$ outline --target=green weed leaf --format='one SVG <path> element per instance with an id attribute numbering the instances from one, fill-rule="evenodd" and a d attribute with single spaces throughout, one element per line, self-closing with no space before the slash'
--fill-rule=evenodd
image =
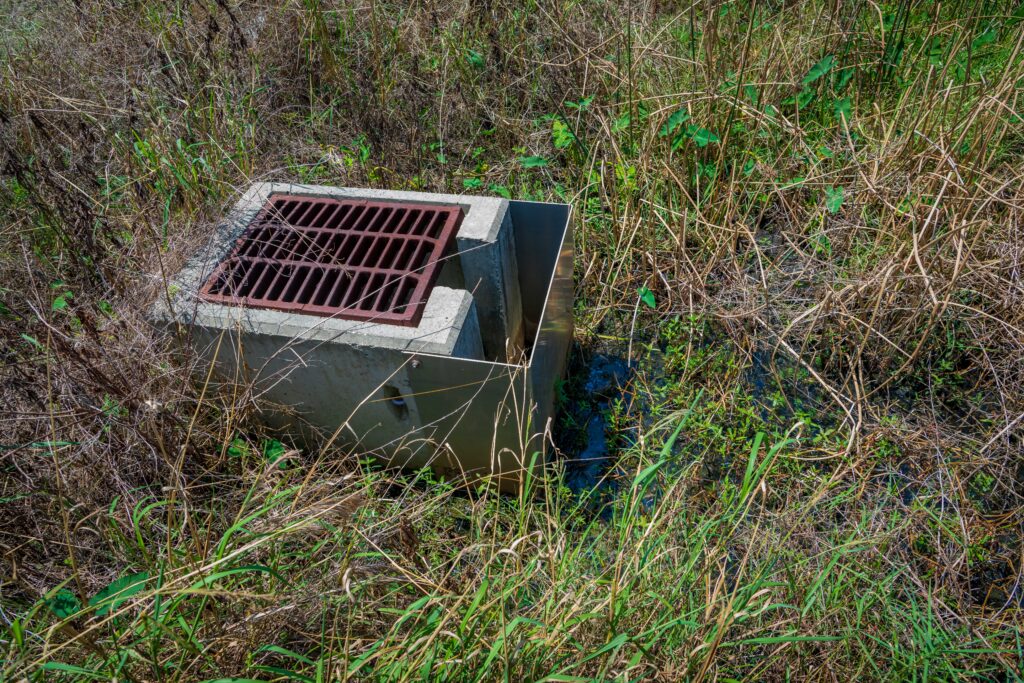
<path id="1" fill-rule="evenodd" d="M 645 286 L 641 286 L 638 291 L 640 297 L 640 301 L 650 308 L 656 308 L 656 301 L 654 293 L 650 289 Z"/>
<path id="2" fill-rule="evenodd" d="M 54 311 L 63 311 L 68 307 L 69 301 L 73 296 L 72 292 L 67 291 L 55 297 L 50 308 Z"/>
<path id="3" fill-rule="evenodd" d="M 687 121 L 690 117 L 685 109 L 681 108 L 671 114 L 663 126 L 659 130 L 659 136 L 663 137 L 667 137 L 676 131 L 681 125 Z"/>
<path id="4" fill-rule="evenodd" d="M 272 644 L 268 644 L 257 649 L 257 652 L 270 652 L 281 655 L 311 666 L 315 665 L 315 662 L 309 658 L 292 650 Z"/>
<path id="5" fill-rule="evenodd" d="M 569 101 L 565 103 L 567 107 L 575 109 L 582 111 L 586 110 L 590 106 L 594 99 L 593 94 L 591 96 L 584 98 L 577 102 Z"/>
<path id="6" fill-rule="evenodd" d="M 507 199 L 511 199 L 511 192 L 504 186 L 493 183 L 488 185 L 488 190 L 502 197 Z"/>
<path id="7" fill-rule="evenodd" d="M 72 674 L 79 677 L 79 681 L 83 677 L 90 680 L 95 680 L 106 681 L 110 680 L 109 675 L 99 673 L 81 667 L 59 662 L 46 662 L 41 665 L 40 669 L 46 671 L 57 671 Z"/>
<path id="8" fill-rule="evenodd" d="M 714 133 L 706 128 L 694 126 L 688 126 L 688 134 L 698 146 L 702 148 L 711 143 L 716 143 L 720 141 L 719 137 Z"/>
<path id="9" fill-rule="evenodd" d="M 480 189 L 483 185 L 483 181 L 477 178 L 467 178 L 463 179 L 463 189 Z"/>
<path id="10" fill-rule="evenodd" d="M 143 590 L 149 577 L 147 572 L 138 573 L 119 578 L 97 593 L 94 597 L 89 600 L 89 606 L 97 607 L 96 616 L 103 616 L 116 609 L 132 596 Z"/>
<path id="11" fill-rule="evenodd" d="M 684 145 L 689 138 L 686 130 L 680 130 L 673 138 L 671 144 L 671 150 L 675 151 Z"/>
<path id="12" fill-rule="evenodd" d="M 66 589 L 61 589 L 53 596 L 45 600 L 47 606 L 59 619 L 65 619 L 77 613 L 81 610 L 81 603 L 75 594 Z"/>
<path id="13" fill-rule="evenodd" d="M 828 55 L 815 64 L 809 71 L 802 80 L 802 84 L 806 86 L 816 81 L 828 73 L 832 69 L 835 64 L 835 59 L 834 55 Z"/>
<path id="14" fill-rule="evenodd" d="M 264 441 L 262 448 L 262 453 L 268 464 L 273 464 L 282 458 L 286 452 L 285 446 L 279 440 L 270 439 Z M 285 463 L 281 462 L 282 468 Z"/>
<path id="15" fill-rule="evenodd" d="M 845 89 L 848 84 L 855 74 L 855 69 L 852 67 L 848 67 L 837 72 L 835 79 L 834 89 L 838 93 Z"/>
<path id="16" fill-rule="evenodd" d="M 842 187 L 825 187 L 826 201 L 826 206 L 830 213 L 836 214 L 841 209 L 844 198 L 844 191 Z"/>
<path id="17" fill-rule="evenodd" d="M 834 101 L 833 110 L 837 121 L 845 120 L 850 121 L 852 110 L 852 102 L 850 97 L 843 97 Z"/>
<path id="18" fill-rule="evenodd" d="M 21 332 L 20 337 L 27 342 L 39 349 L 43 349 L 42 344 L 38 340 L 31 336 Z"/>
<path id="19" fill-rule="evenodd" d="M 802 109 L 807 107 L 814 99 L 816 95 L 815 91 L 809 88 L 805 88 L 796 96 L 795 100 L 797 108 Z"/>
<path id="20" fill-rule="evenodd" d="M 241 438 L 236 438 L 232 440 L 227 449 L 227 454 L 231 457 L 242 457 L 250 451 L 247 442 Z"/>
<path id="21" fill-rule="evenodd" d="M 560 118 L 554 118 L 552 121 L 552 135 L 553 143 L 556 149 L 565 149 L 571 146 L 575 140 L 575 136 L 570 130 L 567 124 Z"/>
<path id="22" fill-rule="evenodd" d="M 483 68 L 485 65 L 485 60 L 482 54 L 472 49 L 466 49 L 466 60 L 469 65 L 475 68 Z"/>
<path id="23" fill-rule="evenodd" d="M 985 46 L 995 42 L 997 35 L 996 31 L 990 27 L 974 39 L 971 44 L 972 51 L 976 51 Z"/>
<path id="24" fill-rule="evenodd" d="M 544 157 L 538 156 L 523 156 L 518 159 L 522 167 L 527 168 L 547 167 L 548 162 Z"/>

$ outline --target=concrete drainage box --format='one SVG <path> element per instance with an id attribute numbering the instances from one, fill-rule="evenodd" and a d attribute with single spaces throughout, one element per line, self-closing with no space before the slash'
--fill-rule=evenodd
<path id="1" fill-rule="evenodd" d="M 531 463 L 541 462 L 554 407 L 556 382 L 563 376 L 572 331 L 573 251 L 568 205 L 452 195 L 264 183 L 252 186 L 208 242 L 169 285 L 170 297 L 155 304 L 154 319 L 169 328 L 184 325 L 197 352 L 217 366 L 219 378 L 241 382 L 282 409 L 266 416 L 267 422 L 303 435 L 311 426 L 360 453 L 369 453 L 394 466 L 431 467 L 446 475 L 496 474 L 504 489 L 514 489 Z"/>

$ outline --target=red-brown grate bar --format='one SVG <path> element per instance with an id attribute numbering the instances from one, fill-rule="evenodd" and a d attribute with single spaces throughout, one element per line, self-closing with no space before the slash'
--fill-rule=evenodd
<path id="1" fill-rule="evenodd" d="M 273 194 L 238 240 L 231 253 L 220 263 L 199 291 L 201 298 L 211 302 L 409 326 L 418 326 L 428 297 L 439 274 L 442 258 L 448 253 L 462 219 L 462 210 L 458 206 L 313 197 Z"/>

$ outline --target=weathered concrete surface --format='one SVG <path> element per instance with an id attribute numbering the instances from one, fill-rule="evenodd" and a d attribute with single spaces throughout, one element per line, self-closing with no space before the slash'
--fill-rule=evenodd
<path id="1" fill-rule="evenodd" d="M 480 358 L 482 354 L 475 308 L 468 292 L 435 287 L 436 296 L 430 297 L 419 328 L 385 325 L 201 303 L 181 321 L 188 322 L 192 343 L 201 355 L 218 366 L 222 377 L 253 389 L 253 393 L 291 409 L 295 416 L 273 413 L 265 416 L 268 422 L 279 427 L 293 426 L 295 417 L 328 432 L 340 428 L 342 442 L 391 462 L 403 465 L 413 458 L 414 432 L 421 423 L 420 410 L 409 380 L 410 351 L 464 358 Z"/>
<path id="2" fill-rule="evenodd" d="M 202 301 L 190 293 L 181 293 L 173 300 L 176 305 L 175 313 L 170 315 L 165 302 L 158 302 L 154 310 L 157 319 L 166 323 L 178 321 L 188 326 L 230 331 L 245 334 L 373 347 L 395 351 L 421 352 L 448 356 L 483 359 L 478 318 L 472 298 L 469 292 L 436 286 L 427 301 L 420 324 L 416 327 L 290 313 L 274 310 L 225 305 Z"/>
<path id="3" fill-rule="evenodd" d="M 221 368 L 220 377 L 235 381 L 284 408 L 264 415 L 268 424 L 296 429 L 306 425 L 338 434 L 336 442 L 396 465 L 433 465 L 439 472 L 498 473 L 501 487 L 512 490 L 543 453 L 553 406 L 553 382 L 561 375 L 571 335 L 572 256 L 567 207 L 492 198 L 265 183 L 251 187 L 227 219 L 169 286 L 170 307 L 162 297 L 154 306 L 153 316 L 160 324 L 185 326 L 193 346 Z M 465 213 L 457 238 L 458 252 L 443 268 L 417 328 L 215 304 L 198 299 L 199 289 L 272 193 L 459 205 Z M 518 353 L 527 334 L 532 352 L 527 358 Z M 531 299 L 522 300 L 521 286 Z"/>
<path id="4" fill-rule="evenodd" d="M 475 300 L 485 358 L 499 362 L 508 362 L 524 345 L 523 320 L 518 268 L 508 201 L 502 198 L 310 185 L 285 183 L 256 183 L 246 192 L 206 246 L 176 279 L 175 284 L 180 292 L 198 291 L 199 286 L 229 251 L 240 235 L 273 193 L 382 201 L 399 201 L 424 204 L 447 204 L 460 206 L 465 214 L 456 237 L 457 257 L 443 267 L 438 283 L 452 288 L 469 290 Z"/>

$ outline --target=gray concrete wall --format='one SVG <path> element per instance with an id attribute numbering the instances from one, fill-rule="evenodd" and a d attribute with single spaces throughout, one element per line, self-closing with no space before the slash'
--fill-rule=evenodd
<path id="1" fill-rule="evenodd" d="M 435 288 L 418 329 L 320 318 L 332 325 L 307 325 L 312 316 L 287 315 L 280 312 L 201 304 L 189 326 L 193 344 L 208 361 L 216 363 L 221 377 L 251 388 L 253 394 L 276 404 L 287 406 L 298 418 L 328 432 L 340 428 L 339 442 L 399 465 L 426 463 L 434 451 L 417 431 L 423 422 L 418 401 L 409 380 L 410 352 L 439 353 L 447 357 L 482 358 L 482 350 L 474 304 L 468 292 Z M 264 417 L 276 427 L 295 427 L 294 417 L 276 413 Z M 401 333 L 396 336 L 377 333 L 385 326 Z M 400 398 L 405 405 L 395 406 L 395 398 Z"/>

